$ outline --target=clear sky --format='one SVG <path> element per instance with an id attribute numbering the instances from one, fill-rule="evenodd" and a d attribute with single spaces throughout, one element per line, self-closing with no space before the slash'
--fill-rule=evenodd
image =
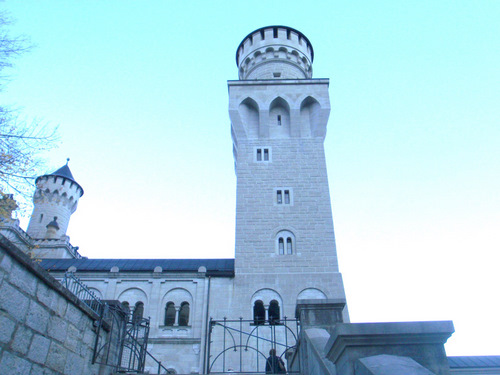
<path id="1" fill-rule="evenodd" d="M 37 118 L 59 126 L 61 145 L 47 155 L 47 173 L 61 167 L 70 156 L 70 169 L 86 191 L 67 231 L 84 256 L 96 258 L 195 258 L 234 257 L 235 180 L 227 103 L 227 80 L 236 80 L 235 50 L 249 32 L 266 25 L 288 25 L 306 34 L 315 49 L 314 78 L 329 78 L 332 110 L 325 143 L 338 251 L 352 321 L 454 320 L 456 332 L 445 346 L 449 355 L 500 354 L 500 269 L 500 2 L 475 0 L 431 1 L 244 1 L 6 0 L 0 4 L 16 20 L 11 32 L 28 35 L 36 48 L 20 58 L 9 72 L 12 80 L 0 96 L 1 103 L 17 106 L 28 119 Z"/>

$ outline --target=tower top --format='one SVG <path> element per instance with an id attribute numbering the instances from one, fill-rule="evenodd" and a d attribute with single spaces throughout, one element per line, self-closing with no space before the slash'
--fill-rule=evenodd
<path id="1" fill-rule="evenodd" d="M 73 176 L 71 171 L 68 165 L 69 161 L 68 157 L 66 164 L 61 167 L 55 171 L 49 174 L 40 176 L 35 180 L 35 184 L 39 182 L 38 181 L 44 177 L 53 176 L 62 178 L 68 180 L 72 183 L 76 184 L 79 188 L 81 192 L 80 196 L 82 196 L 84 192 L 83 188 L 81 186 L 75 179 Z"/>
<path id="2" fill-rule="evenodd" d="M 297 30 L 286 26 L 268 26 L 256 30 L 246 36 L 237 48 L 236 57 L 236 63 L 239 69 L 239 80 L 286 79 L 308 79 L 312 78 L 312 64 L 314 57 L 313 47 L 306 36 Z"/>

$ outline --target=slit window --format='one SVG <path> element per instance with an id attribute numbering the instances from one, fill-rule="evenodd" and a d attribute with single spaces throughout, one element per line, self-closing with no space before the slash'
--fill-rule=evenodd
<path id="1" fill-rule="evenodd" d="M 279 254 L 282 255 L 284 254 L 284 238 L 282 237 L 280 237 L 278 243 L 279 241 Z"/>
<path id="2" fill-rule="evenodd" d="M 256 148 L 255 151 L 255 157 L 254 161 L 259 162 L 269 162 L 271 159 L 271 152 L 270 148 Z"/>
<path id="3" fill-rule="evenodd" d="M 274 38 L 278 38 L 278 28 L 273 28 L 273 36 Z"/>
<path id="4" fill-rule="evenodd" d="M 281 126 L 282 124 L 282 119 L 281 115 L 277 115 L 277 125 Z"/>
<path id="5" fill-rule="evenodd" d="M 292 198 L 291 189 L 286 189 L 278 188 L 276 189 L 275 190 L 275 200 L 274 204 L 277 205 L 292 205 Z"/>

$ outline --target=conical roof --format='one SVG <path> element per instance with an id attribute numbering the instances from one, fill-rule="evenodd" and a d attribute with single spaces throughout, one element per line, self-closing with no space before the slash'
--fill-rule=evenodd
<path id="1" fill-rule="evenodd" d="M 81 195 L 83 195 L 84 191 L 80 184 L 75 180 L 68 165 L 69 159 L 68 157 L 67 162 L 67 163 L 55 171 L 47 175 L 39 176 L 35 181 L 36 184 L 41 177 L 50 176 L 54 176 L 61 177 L 65 179 L 67 179 L 76 184 L 81 190 Z"/>
<path id="2" fill-rule="evenodd" d="M 76 182 L 72 174 L 68 165 L 66 164 L 54 172 L 49 175 L 64 177 L 73 181 Z"/>

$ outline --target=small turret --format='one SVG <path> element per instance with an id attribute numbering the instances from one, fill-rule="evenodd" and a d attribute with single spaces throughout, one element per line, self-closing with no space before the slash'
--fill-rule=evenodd
<path id="1" fill-rule="evenodd" d="M 69 168 L 68 163 L 62 167 L 50 174 L 41 176 L 36 179 L 36 190 L 33 198 L 34 204 L 34 209 L 28 227 L 27 232 L 33 239 L 59 239 L 66 235 L 66 231 L 72 214 L 76 210 L 79 198 L 84 194 L 82 187 L 75 180 Z"/>
<path id="2" fill-rule="evenodd" d="M 236 63 L 239 69 L 239 80 L 246 80 L 291 79 L 308 79 L 312 78 L 312 64 L 314 57 L 314 52 L 311 44 L 307 38 L 300 32 L 292 28 L 284 26 L 268 26 L 256 30 L 245 37 L 238 47 L 236 54 Z"/>

